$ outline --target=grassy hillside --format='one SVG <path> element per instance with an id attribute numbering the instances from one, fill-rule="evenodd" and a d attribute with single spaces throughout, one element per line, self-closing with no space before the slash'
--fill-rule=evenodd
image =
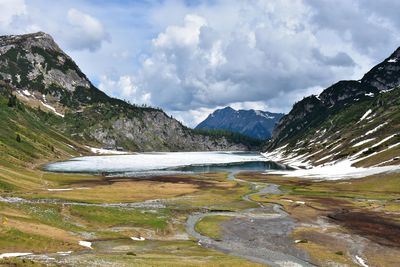
<path id="1" fill-rule="evenodd" d="M 33 109 L 21 103 L 12 96 L 9 89 L 3 85 L 0 89 L 0 119 L 2 127 L 0 127 L 0 191 L 8 191 L 26 187 L 38 186 L 40 183 L 35 167 L 46 162 L 59 160 L 69 158 L 86 152 L 77 143 L 61 134 L 45 123 L 45 121 L 60 120 L 57 116 L 37 109 Z"/>

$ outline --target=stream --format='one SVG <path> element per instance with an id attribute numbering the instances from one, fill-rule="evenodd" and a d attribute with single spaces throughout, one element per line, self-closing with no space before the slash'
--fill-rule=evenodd
<path id="1" fill-rule="evenodd" d="M 294 229 L 295 225 L 294 221 L 283 211 L 279 205 L 275 204 L 266 205 L 252 200 L 250 196 L 262 194 L 282 194 L 277 185 L 273 184 L 269 184 L 261 187 L 257 192 L 247 194 L 242 196 L 243 200 L 258 204 L 259 208 L 251 208 L 236 212 L 213 212 L 195 213 L 190 215 L 187 221 L 186 228 L 187 233 L 198 240 L 199 245 L 209 248 L 216 249 L 225 253 L 248 259 L 252 261 L 271 266 L 315 266 L 308 262 L 309 258 L 307 254 L 295 248 L 293 240 L 288 235 Z M 223 236 L 221 240 L 215 240 L 203 235 L 196 231 L 195 227 L 198 222 L 206 216 L 219 216 L 217 215 L 234 217 L 234 219 L 221 223 L 223 230 Z M 230 173 L 228 179 L 243 182 L 247 181 L 239 180 L 234 177 L 235 173 Z M 252 190 L 256 190 L 259 185 L 251 182 Z"/>

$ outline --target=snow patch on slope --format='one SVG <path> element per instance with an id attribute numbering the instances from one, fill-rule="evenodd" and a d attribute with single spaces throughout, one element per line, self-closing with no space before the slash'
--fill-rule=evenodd
<path id="1" fill-rule="evenodd" d="M 41 100 L 41 104 L 52 111 L 53 113 L 59 116 L 64 118 L 64 115 L 56 111 L 56 109 L 50 105 L 47 104 L 42 101 Z"/>
<path id="2" fill-rule="evenodd" d="M 323 149 L 311 154 L 306 153 L 301 155 L 297 155 L 293 153 L 286 153 L 287 144 L 271 152 L 263 153 L 263 155 L 269 160 L 285 164 L 298 169 L 292 171 L 288 170 L 276 171 L 275 170 L 267 171 L 268 174 L 275 174 L 293 177 L 299 177 L 333 180 L 355 178 L 359 178 L 371 175 L 389 172 L 400 172 L 400 166 L 395 165 L 389 166 L 382 166 L 383 164 L 378 164 L 372 167 L 354 167 L 353 164 L 359 162 L 400 145 L 400 142 L 389 146 L 384 149 L 372 153 L 363 157 L 359 157 L 369 150 L 377 147 L 385 143 L 397 135 L 397 133 L 384 138 L 371 146 L 363 149 L 357 153 L 348 157 L 349 158 L 328 162 L 322 165 L 317 166 L 313 166 L 308 159 L 313 155 L 319 154 L 324 151 Z M 330 158 L 336 154 L 329 154 L 317 160 L 314 163 L 322 162 Z M 359 146 L 372 141 L 377 138 L 373 138 L 361 141 L 355 145 Z M 394 158 L 384 163 L 393 162 Z"/>
<path id="3" fill-rule="evenodd" d="M 337 162 L 332 163 L 325 165 L 318 166 L 308 169 L 299 169 L 292 171 L 270 171 L 266 174 L 271 174 L 282 175 L 290 177 L 294 177 L 313 178 L 327 180 L 335 180 L 355 178 L 359 178 L 372 175 L 388 172 L 399 171 L 400 167 L 398 166 L 392 166 L 360 168 L 351 166 L 354 162 L 348 159 Z"/>
<path id="4" fill-rule="evenodd" d="M 372 112 L 372 111 L 370 108 L 360 119 L 358 122 L 359 123 L 369 116 Z"/>
<path id="5" fill-rule="evenodd" d="M 100 148 L 97 148 L 86 146 L 92 153 L 102 155 L 123 155 L 128 154 L 128 152 L 122 151 L 113 150 Z"/>
<path id="6" fill-rule="evenodd" d="M 375 128 L 367 132 L 362 136 L 360 137 L 364 137 L 376 132 L 380 129 L 382 128 L 390 122 L 386 122 L 384 123 L 379 125 Z"/>
<path id="7" fill-rule="evenodd" d="M 370 142 L 376 139 L 377 138 L 372 138 L 364 140 L 363 140 L 353 145 L 352 147 L 357 147 Z"/>
<path id="8" fill-rule="evenodd" d="M 92 246 L 92 242 L 86 241 L 79 241 L 79 245 L 85 247 L 92 249 L 93 249 Z"/>

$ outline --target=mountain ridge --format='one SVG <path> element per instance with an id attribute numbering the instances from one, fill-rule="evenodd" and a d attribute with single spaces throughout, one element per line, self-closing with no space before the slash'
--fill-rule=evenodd
<path id="1" fill-rule="evenodd" d="M 226 130 L 242 134 L 252 138 L 263 140 L 270 138 L 272 134 L 272 131 L 276 123 L 284 114 L 251 109 L 247 110 L 242 109 L 236 110 L 229 106 L 222 109 L 217 109 L 212 113 L 203 121 L 196 126 L 195 129 L 222 130 Z"/>
<path id="2" fill-rule="evenodd" d="M 294 104 L 292 110 L 281 119 L 274 131 L 272 140 L 265 147 L 268 156 L 277 151 L 282 161 L 289 162 L 294 159 L 299 164 L 307 167 L 328 164 L 349 159 L 356 166 L 365 166 L 398 164 L 396 159 L 400 154 L 398 135 L 400 131 L 400 119 L 397 114 L 399 110 L 400 62 L 400 49 L 397 49 L 394 53 L 365 74 L 361 80 L 355 81 L 340 81 L 325 89 L 319 96 L 311 95 Z"/>

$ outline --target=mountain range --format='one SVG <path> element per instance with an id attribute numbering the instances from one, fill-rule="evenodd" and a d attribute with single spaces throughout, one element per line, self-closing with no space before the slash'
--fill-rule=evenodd
<path id="1" fill-rule="evenodd" d="M 348 161 L 357 166 L 379 166 L 399 164 L 400 151 L 400 47 L 395 52 L 378 65 L 374 67 L 359 80 L 355 81 L 340 81 L 327 88 L 318 96 L 314 95 L 306 97 L 295 104 L 290 112 L 281 119 L 273 133 L 273 137 L 265 148 L 269 157 L 276 160 L 282 159 L 286 162 L 294 162 L 301 166 L 325 165 L 333 162 Z"/>
<path id="2" fill-rule="evenodd" d="M 200 134 L 185 126 L 159 109 L 132 105 L 121 100 L 110 97 L 95 87 L 70 57 L 60 49 L 51 36 L 42 32 L 32 34 L 0 36 L 0 95 L 2 106 L 1 110 L 3 118 L 0 122 L 1 134 L 1 149 L 10 152 L 6 155 L 14 155 L 12 161 L 19 157 L 40 158 L 45 154 L 66 151 L 70 154 L 82 153 L 88 149 L 84 145 L 98 147 L 117 148 L 133 151 L 177 151 L 210 150 L 247 150 L 248 146 L 224 136 L 212 136 L 204 134 Z M 14 143 L 17 134 L 23 142 L 19 144 Z M 15 147 L 19 147 L 20 154 L 15 151 Z M 48 152 L 50 146 L 53 151 Z M 42 149 L 47 150 L 41 154 Z"/>
<path id="3" fill-rule="evenodd" d="M 197 125 L 195 129 L 221 130 L 225 130 L 242 134 L 252 138 L 263 140 L 270 138 L 272 136 L 272 132 L 277 122 L 281 119 L 284 114 L 278 113 L 273 113 L 257 110 L 236 110 L 230 107 L 224 107 L 226 108 L 216 110 L 203 121 Z"/>
<path id="4" fill-rule="evenodd" d="M 88 146 L 114 148 L 133 151 L 182 151 L 205 150 L 247 150 L 253 147 L 243 139 L 227 135 L 196 131 L 185 126 L 159 109 L 148 107 L 140 107 L 108 96 L 96 88 L 68 55 L 63 52 L 50 35 L 40 32 L 32 34 L 5 36 L 0 37 L 0 139 L 1 160 L 14 163 L 29 164 L 36 161 L 71 157 L 91 152 Z M 236 111 L 229 107 L 216 111 L 196 128 L 201 129 L 225 129 L 261 139 L 269 136 L 273 127 L 272 137 L 263 148 L 270 159 L 293 163 L 306 167 L 347 160 L 356 166 L 380 166 L 400 163 L 400 48 L 364 75 L 360 80 L 339 81 L 325 89 L 321 94 L 309 96 L 296 103 L 287 115 L 250 110 Z"/>

